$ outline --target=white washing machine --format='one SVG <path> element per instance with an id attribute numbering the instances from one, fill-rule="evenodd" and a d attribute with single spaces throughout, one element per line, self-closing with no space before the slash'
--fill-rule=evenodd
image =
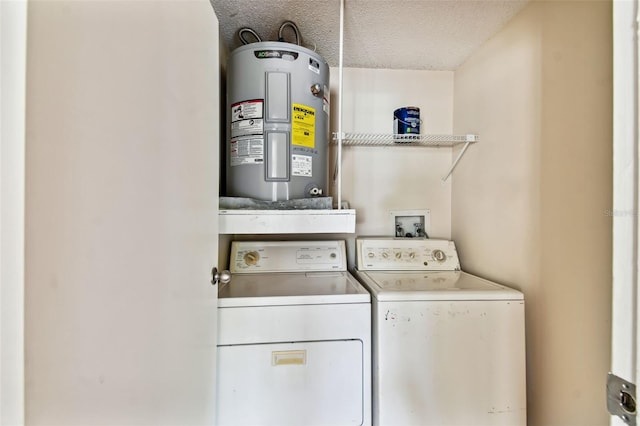
<path id="1" fill-rule="evenodd" d="M 230 257 L 231 282 L 220 286 L 218 304 L 217 425 L 327 426 L 371 424 L 371 306 L 369 293 L 348 271 L 344 241 L 278 241 L 274 242 L 233 242 Z"/>
<path id="2" fill-rule="evenodd" d="M 373 424 L 381 426 L 441 426 L 526 425 L 526 394 L 524 300 L 522 293 L 461 271 L 455 245 L 452 241 L 421 239 L 357 239 L 357 270 L 353 273 L 372 293 L 373 361 Z"/>

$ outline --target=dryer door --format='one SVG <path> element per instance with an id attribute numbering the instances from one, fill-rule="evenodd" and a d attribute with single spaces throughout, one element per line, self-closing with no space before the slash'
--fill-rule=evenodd
<path id="1" fill-rule="evenodd" d="M 218 425 L 262 425 L 266 426 L 361 425 L 363 421 L 364 397 L 363 374 L 363 345 L 361 340 L 339 340 L 335 341 L 304 342 L 285 344 L 232 345 L 218 347 Z"/>

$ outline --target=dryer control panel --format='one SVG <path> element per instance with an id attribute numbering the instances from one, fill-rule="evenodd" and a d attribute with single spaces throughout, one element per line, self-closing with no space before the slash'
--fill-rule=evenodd
<path id="1" fill-rule="evenodd" d="M 446 240 L 428 239 L 361 238 L 357 240 L 357 266 L 359 270 L 376 270 L 391 271 L 404 270 L 409 271 L 413 270 L 422 271 L 460 271 L 460 264 L 454 242 Z"/>
<path id="2" fill-rule="evenodd" d="M 229 270 L 233 273 L 297 272 L 308 272 L 347 271 L 346 250 L 344 241 L 266 241 L 262 242 L 250 241 L 232 241 Z"/>

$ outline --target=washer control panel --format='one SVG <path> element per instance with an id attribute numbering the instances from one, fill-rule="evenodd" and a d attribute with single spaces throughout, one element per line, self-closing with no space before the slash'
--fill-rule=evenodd
<path id="1" fill-rule="evenodd" d="M 357 266 L 359 270 L 408 270 L 441 271 L 459 271 L 460 267 L 458 255 L 453 241 L 432 239 L 424 239 L 362 238 L 357 240 Z"/>
<path id="2" fill-rule="evenodd" d="M 346 271 L 346 250 L 344 241 L 278 241 L 256 242 L 232 241 L 229 270 L 233 273 L 295 272 L 308 271 Z"/>

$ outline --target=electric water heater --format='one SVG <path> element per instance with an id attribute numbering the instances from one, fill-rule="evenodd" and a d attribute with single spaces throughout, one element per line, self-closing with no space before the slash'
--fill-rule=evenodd
<path id="1" fill-rule="evenodd" d="M 325 60 L 313 51 L 295 44 L 283 42 L 257 42 L 240 46 L 231 53 L 228 64 L 227 79 L 226 195 L 272 201 L 290 200 L 327 195 L 328 181 L 329 109 L 329 67 Z"/>

